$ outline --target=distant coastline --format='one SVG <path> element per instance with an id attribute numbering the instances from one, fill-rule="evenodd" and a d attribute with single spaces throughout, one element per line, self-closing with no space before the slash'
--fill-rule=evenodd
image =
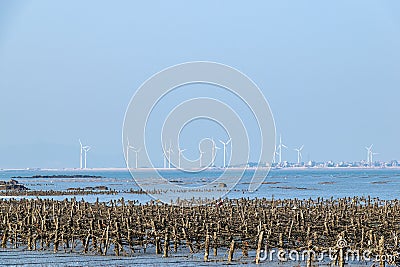
<path id="1" fill-rule="evenodd" d="M 393 167 L 289 167 L 281 168 L 271 167 L 269 171 L 275 171 L 277 170 L 282 171 L 299 170 L 297 171 L 308 170 L 400 170 L 400 166 L 395 166 Z M 81 171 L 85 172 L 96 171 L 129 171 L 128 168 L 118 167 L 104 167 L 100 168 L 88 168 L 84 169 L 76 168 L 4 168 L 0 169 L 0 173 L 2 171 Z M 230 168 L 208 168 L 204 171 L 235 171 L 252 170 L 256 170 L 256 167 L 241 168 L 235 167 Z M 156 170 L 157 171 L 179 171 L 179 169 L 173 168 L 132 168 L 131 171 L 136 172 L 143 172 Z M 259 169 L 263 170 L 267 170 L 267 167 L 260 167 Z M 193 171 L 199 170 L 201 169 L 190 169 Z"/>

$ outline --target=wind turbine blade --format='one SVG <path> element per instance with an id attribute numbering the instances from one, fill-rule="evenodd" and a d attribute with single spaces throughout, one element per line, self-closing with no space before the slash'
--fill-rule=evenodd
<path id="1" fill-rule="evenodd" d="M 231 138 L 227 141 L 226 145 L 230 143 L 232 140 L 232 138 Z"/>
<path id="2" fill-rule="evenodd" d="M 300 148 L 300 152 L 304 147 L 304 146 L 303 144 Z"/>

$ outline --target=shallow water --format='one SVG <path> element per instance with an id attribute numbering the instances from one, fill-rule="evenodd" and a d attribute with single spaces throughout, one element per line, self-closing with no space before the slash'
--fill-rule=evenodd
<path id="1" fill-rule="evenodd" d="M 244 258 L 239 251 L 234 253 L 233 261 L 228 264 L 226 260 L 226 253 L 215 259 L 210 255 L 210 261 L 206 262 L 203 261 L 203 254 L 200 253 L 192 254 L 179 252 L 171 255 L 167 258 L 151 253 L 145 254 L 139 253 L 132 257 L 98 256 L 83 255 L 76 253 L 65 253 L 61 252 L 56 254 L 48 251 L 28 251 L 21 249 L 0 249 L 0 260 L 1 266 L 36 266 L 57 267 L 61 266 L 65 267 L 92 266 L 167 266 L 175 267 L 180 266 L 219 266 L 223 265 L 228 266 L 247 266 L 251 267 L 262 266 L 271 266 L 276 267 L 281 266 L 285 267 L 294 266 L 306 266 L 306 262 L 302 260 L 298 261 L 293 261 L 289 260 L 285 262 L 279 262 L 278 260 L 268 261 L 270 260 L 263 261 L 258 265 L 254 264 L 255 252 L 249 252 L 249 257 Z M 365 262 L 349 262 L 346 266 L 359 267 L 371 266 L 375 263 L 376 267 L 379 263 L 371 261 Z M 326 259 L 320 262 L 315 262 L 313 266 L 329 266 L 329 260 Z M 224 255 L 224 261 L 220 260 Z M 393 265 L 385 265 L 389 267 Z"/>
<path id="2" fill-rule="evenodd" d="M 286 169 L 284 170 L 272 170 L 266 178 L 264 182 L 256 192 L 251 193 L 247 191 L 251 179 L 252 171 L 247 171 L 239 182 L 226 197 L 233 198 L 247 197 L 252 198 L 273 197 L 277 199 L 292 198 L 304 199 L 321 197 L 326 198 L 332 197 L 337 198 L 357 196 L 367 196 L 378 197 L 382 199 L 395 199 L 400 197 L 400 169 L 366 169 L 362 170 L 356 169 L 316 169 L 294 170 Z M 30 177 L 36 175 L 74 175 L 81 174 L 95 176 L 100 176 L 104 178 L 15 178 L 32 190 L 65 190 L 71 187 L 91 187 L 103 185 L 118 191 L 131 189 L 136 190 L 140 189 L 128 171 L 106 171 L 80 170 L 58 171 L 28 170 L 17 171 L 0 171 L 0 180 L 8 180 L 12 177 Z M 216 179 L 222 174 L 222 170 L 212 170 L 199 173 L 188 173 L 177 171 L 166 171 L 160 172 L 165 178 L 190 188 L 207 183 Z M 150 201 L 151 197 L 144 195 L 125 193 L 121 193 L 117 195 L 95 195 L 75 196 L 79 199 L 83 198 L 87 201 L 95 201 L 98 196 L 101 201 L 107 201 L 123 197 L 127 200 L 138 200 L 142 202 Z M 148 172 L 138 172 L 134 174 L 141 177 L 150 183 L 153 181 Z M 241 172 L 232 170 L 227 173 L 233 179 L 240 177 Z M 54 199 L 65 199 L 67 196 L 50 196 Z"/>

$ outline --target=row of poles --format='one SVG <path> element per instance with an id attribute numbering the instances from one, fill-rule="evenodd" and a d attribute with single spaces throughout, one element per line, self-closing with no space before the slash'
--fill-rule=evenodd
<path id="1" fill-rule="evenodd" d="M 40 199 L 0 200 L 0 239 L 2 248 L 10 248 L 25 247 L 29 250 L 48 250 L 101 255 L 131 256 L 140 253 L 153 253 L 167 257 L 172 253 L 203 254 L 204 261 L 253 262 L 262 263 L 261 250 L 268 253 L 274 249 L 299 251 L 308 253 L 307 267 L 318 262 L 309 251 L 336 250 L 333 263 L 343 267 L 346 262 L 346 250 L 370 251 L 373 256 L 394 255 L 399 251 L 400 217 L 400 204 L 398 200 L 385 201 L 368 197 L 353 197 L 355 198 L 303 200 L 293 199 L 282 200 L 252 199 L 218 200 L 209 205 L 195 206 L 177 206 L 158 203 L 153 201 L 143 204 L 122 199 L 105 202 L 98 201 L 91 203 L 74 199 L 61 201 Z M 390 261 L 381 256 L 379 265 L 398 264 L 398 259 Z M 347 240 L 347 245 L 338 247 L 339 240 Z"/>

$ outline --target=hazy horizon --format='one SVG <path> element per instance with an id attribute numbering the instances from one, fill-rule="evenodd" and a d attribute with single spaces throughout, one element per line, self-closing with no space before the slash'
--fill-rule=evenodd
<path id="1" fill-rule="evenodd" d="M 138 87 L 152 75 L 169 66 L 190 61 L 212 61 L 229 65 L 243 72 L 259 86 L 268 101 L 275 119 L 277 137 L 282 134 L 283 142 L 290 148 L 284 152 L 284 160 L 294 162 L 298 159 L 294 148 L 304 145 L 303 160 L 328 161 L 357 161 L 366 159 L 366 146 L 374 144 L 375 159 L 379 161 L 400 160 L 400 124 L 396 122 L 400 114 L 400 75 L 400 16 L 400 3 L 396 1 L 338 1 L 332 2 L 310 1 L 306 4 L 290 1 L 246 3 L 204 1 L 200 2 L 160 1 L 139 3 L 124 1 L 112 4 L 104 1 L 4 1 L 0 2 L 0 150 L 0 168 L 79 168 L 79 138 L 93 149 L 88 152 L 88 167 L 125 167 L 122 146 L 122 125 L 127 105 Z M 182 145 L 186 148 L 188 157 L 195 158 L 198 154 L 196 143 L 203 137 L 226 138 L 226 134 L 210 122 L 196 122 L 183 132 Z M 166 115 L 175 104 L 186 97 L 210 95 L 230 101 L 247 118 L 251 118 L 232 97 L 209 86 L 196 86 L 191 89 L 165 98 L 159 111 Z M 161 154 L 155 165 L 162 166 L 163 160 Z M 160 150 L 155 141 L 149 149 Z M 216 160 L 221 165 L 221 153 Z"/>

